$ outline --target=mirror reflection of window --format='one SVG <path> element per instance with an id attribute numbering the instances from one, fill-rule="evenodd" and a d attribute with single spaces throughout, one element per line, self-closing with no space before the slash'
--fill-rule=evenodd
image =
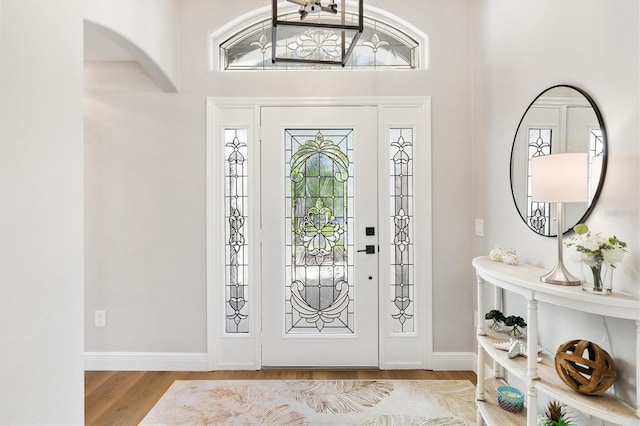
<path id="1" fill-rule="evenodd" d="M 599 127 L 590 129 L 590 139 L 589 144 L 590 148 L 589 153 L 589 202 L 591 203 L 596 194 L 602 171 L 604 155 L 603 154 L 604 146 L 602 130 Z"/>
<path id="2" fill-rule="evenodd" d="M 527 184 L 526 188 L 527 194 L 527 204 L 528 208 L 527 215 L 527 222 L 537 233 L 546 234 L 550 233 L 551 212 L 551 203 L 537 202 L 532 200 L 531 183 L 531 159 L 537 157 L 551 154 L 552 150 L 552 144 L 553 128 L 529 128 L 528 160 L 527 175 Z"/>

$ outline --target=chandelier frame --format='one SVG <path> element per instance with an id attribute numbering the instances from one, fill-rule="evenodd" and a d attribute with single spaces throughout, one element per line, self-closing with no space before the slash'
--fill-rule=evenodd
<path id="1" fill-rule="evenodd" d="M 345 0 L 341 0 L 341 10 L 334 12 L 341 15 L 341 23 L 337 24 L 306 21 L 302 20 L 307 16 L 301 12 L 301 17 L 300 21 L 284 21 L 278 19 L 278 0 L 272 0 L 272 63 L 281 62 L 322 64 L 337 65 L 345 66 L 364 29 L 363 0 L 358 0 L 358 21 L 357 25 L 351 25 L 345 24 Z M 281 57 L 276 56 L 276 46 L 278 26 L 287 27 L 309 28 L 320 29 L 330 29 L 339 30 L 341 37 L 341 55 L 339 60 L 332 60 L 312 59 Z M 352 41 L 347 49 L 345 45 L 347 31 L 353 31 L 354 35 Z M 310 4 L 316 4 L 320 6 L 320 0 L 310 1 Z M 298 0 L 292 3 L 301 4 Z"/>

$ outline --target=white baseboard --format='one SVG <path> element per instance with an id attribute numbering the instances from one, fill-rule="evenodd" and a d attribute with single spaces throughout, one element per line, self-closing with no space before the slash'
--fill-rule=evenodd
<path id="1" fill-rule="evenodd" d="M 435 352 L 432 354 L 431 369 L 438 371 L 452 371 L 456 370 L 473 371 L 476 369 L 474 360 L 475 360 L 476 354 L 472 352 Z"/>
<path id="2" fill-rule="evenodd" d="M 151 352 L 85 352 L 85 371 L 210 371 L 208 353 L 173 353 Z M 433 352 L 430 369 L 438 371 L 445 371 L 460 370 L 477 372 L 477 354 L 470 352 Z M 232 363 L 217 367 L 221 369 L 250 370 L 256 370 L 255 364 L 248 364 Z M 412 363 L 391 363 L 382 367 L 386 369 L 409 369 L 422 368 Z"/>
<path id="3" fill-rule="evenodd" d="M 384 370 L 391 370 L 424 369 L 424 364 L 421 362 L 387 362 L 380 365 L 380 368 Z"/>
<path id="4" fill-rule="evenodd" d="M 85 371 L 207 371 L 211 369 L 208 366 L 208 353 L 174 353 L 152 352 L 85 352 L 84 356 L 85 360 Z"/>
<path id="5" fill-rule="evenodd" d="M 223 362 L 216 365 L 216 370 L 250 370 L 257 371 L 262 369 L 253 362 L 243 363 L 239 362 L 235 363 L 227 362 Z"/>

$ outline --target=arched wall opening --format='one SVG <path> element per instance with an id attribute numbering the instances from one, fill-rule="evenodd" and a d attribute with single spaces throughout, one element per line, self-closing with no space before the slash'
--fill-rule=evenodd
<path id="1" fill-rule="evenodd" d="M 84 21 L 84 33 L 85 49 L 87 42 L 99 44 L 100 52 L 91 52 L 96 55 L 89 58 L 93 60 L 121 61 L 126 60 L 138 62 L 156 84 L 165 92 L 177 92 L 177 87 L 151 56 L 148 54 L 136 44 L 121 34 L 105 26 L 86 19 Z"/>

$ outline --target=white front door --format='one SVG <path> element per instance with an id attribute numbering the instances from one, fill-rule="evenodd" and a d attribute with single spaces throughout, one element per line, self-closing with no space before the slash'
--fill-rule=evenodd
<path id="1" fill-rule="evenodd" d="M 330 106 L 304 107 L 261 107 L 261 177 L 262 333 L 262 366 L 378 366 L 378 292 L 378 142 L 377 109 L 373 107 Z"/>

